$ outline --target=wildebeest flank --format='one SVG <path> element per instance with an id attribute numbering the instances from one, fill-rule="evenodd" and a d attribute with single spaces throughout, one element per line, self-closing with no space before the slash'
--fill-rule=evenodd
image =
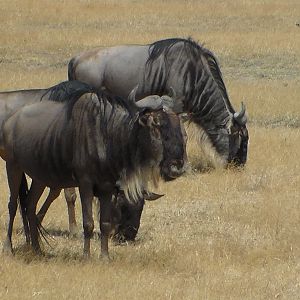
<path id="1" fill-rule="evenodd" d="M 171 178 L 180 176 L 184 171 L 185 142 L 183 137 L 179 117 L 171 110 L 172 100 L 168 97 L 150 96 L 137 102 L 131 101 L 126 102 L 119 98 L 100 92 L 73 97 L 62 103 L 45 101 L 27 106 L 17 112 L 5 122 L 3 129 L 5 150 L 8 155 L 6 166 L 11 195 L 10 202 L 16 203 L 18 191 L 21 183 L 21 178 L 23 171 L 33 179 L 27 199 L 27 213 L 30 230 L 32 247 L 36 251 L 41 251 L 38 239 L 37 221 L 35 212 L 37 202 L 45 187 L 49 186 L 54 198 L 61 188 L 78 186 L 82 205 L 84 236 L 84 254 L 88 256 L 90 252 L 90 239 L 94 226 L 92 215 L 92 200 L 94 195 L 98 197 L 100 202 L 101 253 L 108 257 L 108 237 L 111 227 L 111 200 L 118 187 L 122 190 L 130 201 L 139 201 L 149 181 L 156 183 L 161 173 Z M 11 251 L 11 237 L 8 232 L 6 246 Z M 10 214 L 11 224 L 15 214 Z M 167 150 L 168 156 L 163 155 Z"/>

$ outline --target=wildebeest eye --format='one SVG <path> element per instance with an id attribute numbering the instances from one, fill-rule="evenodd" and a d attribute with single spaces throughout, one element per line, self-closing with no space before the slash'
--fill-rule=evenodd
<path id="1" fill-rule="evenodd" d="M 138 120 L 140 125 L 145 126 L 151 127 L 151 126 L 153 123 L 153 116 L 150 114 L 143 114 L 145 115 L 141 115 L 139 118 L 139 120 Z"/>

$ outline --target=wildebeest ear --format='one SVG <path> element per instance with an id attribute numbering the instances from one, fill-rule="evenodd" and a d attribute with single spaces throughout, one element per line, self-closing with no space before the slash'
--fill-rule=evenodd
<path id="1" fill-rule="evenodd" d="M 177 99 L 168 95 L 164 95 L 161 97 L 163 101 L 163 106 L 172 110 L 173 112 L 178 113 L 182 113 L 183 111 L 183 103 L 181 98 L 179 98 Z"/>
<path id="2" fill-rule="evenodd" d="M 138 85 L 136 85 L 132 90 L 128 96 L 128 100 L 133 103 L 137 102 L 136 101 L 136 94 L 138 87 Z"/>

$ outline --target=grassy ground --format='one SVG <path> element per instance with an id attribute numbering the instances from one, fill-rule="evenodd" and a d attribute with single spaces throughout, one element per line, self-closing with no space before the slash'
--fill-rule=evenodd
<path id="1" fill-rule="evenodd" d="M 135 244 L 124 246 L 110 246 L 113 263 L 107 264 L 98 258 L 99 242 L 95 239 L 92 244 L 92 258 L 89 262 L 82 261 L 82 240 L 67 238 L 67 210 L 62 197 L 54 203 L 45 219 L 44 225 L 54 236 L 50 247 L 45 245 L 46 258 L 36 258 L 24 251 L 24 238 L 19 232 L 21 224 L 18 216 L 14 234 L 15 257 L 10 258 L 0 254 L 0 299 L 115 299 L 119 297 L 130 299 L 299 299 L 300 291 L 300 162 L 299 158 L 300 140 L 300 28 L 295 24 L 300 22 L 300 2 L 295 0 L 279 1 L 159 1 L 34 1 L 0 0 L 0 90 L 7 90 L 50 86 L 66 78 L 68 60 L 77 52 L 95 47 L 129 43 L 148 43 L 162 38 L 191 36 L 215 52 L 220 61 L 225 81 L 233 104 L 238 108 L 240 101 L 244 100 L 248 108 L 250 139 L 249 160 L 245 171 L 219 170 L 200 173 L 201 154 L 196 143 L 190 140 L 189 155 L 193 171 L 184 177 L 159 187 L 167 195 L 161 200 L 148 204 L 145 209 L 139 234 Z M 0 238 L 5 239 L 8 195 L 4 163 L 0 165 Z M 80 208 L 78 204 L 77 213 L 80 222 Z"/>

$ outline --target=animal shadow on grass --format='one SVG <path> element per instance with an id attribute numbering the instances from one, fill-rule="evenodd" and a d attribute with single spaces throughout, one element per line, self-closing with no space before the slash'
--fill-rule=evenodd
<path id="1" fill-rule="evenodd" d="M 64 246 L 62 250 L 56 246 L 57 241 L 54 243 L 47 241 L 47 247 L 45 247 L 46 243 L 44 242 L 41 243 L 42 252 L 38 254 L 33 252 L 30 246 L 25 243 L 14 246 L 14 254 L 13 258 L 21 261 L 28 264 L 33 263 L 40 262 L 42 263 L 56 261 L 60 261 L 65 263 L 72 262 L 83 262 L 87 260 L 82 256 L 82 251 L 81 247 L 70 247 Z"/>
<path id="2" fill-rule="evenodd" d="M 82 254 L 82 249 L 80 245 L 78 248 L 77 242 L 81 242 L 83 238 L 83 234 L 81 231 L 75 236 L 71 234 L 66 230 L 60 229 L 56 227 L 51 227 L 47 228 L 43 227 L 41 232 L 40 239 L 42 249 L 42 253 L 38 254 L 34 253 L 29 245 L 24 242 L 14 246 L 14 258 L 29 264 L 29 263 L 40 262 L 49 262 L 58 260 L 65 263 L 72 262 L 82 262 L 89 261 L 84 258 Z M 138 246 L 144 244 L 147 238 L 143 236 L 139 236 L 133 241 L 129 241 L 121 242 L 112 238 L 111 239 L 111 247 L 115 247 Z M 96 229 L 92 239 L 100 243 L 100 233 Z M 17 229 L 17 235 L 23 235 L 23 229 L 21 228 Z M 60 248 L 59 244 L 64 244 L 64 239 L 66 244 Z M 71 242 L 73 244 L 66 245 Z"/>

